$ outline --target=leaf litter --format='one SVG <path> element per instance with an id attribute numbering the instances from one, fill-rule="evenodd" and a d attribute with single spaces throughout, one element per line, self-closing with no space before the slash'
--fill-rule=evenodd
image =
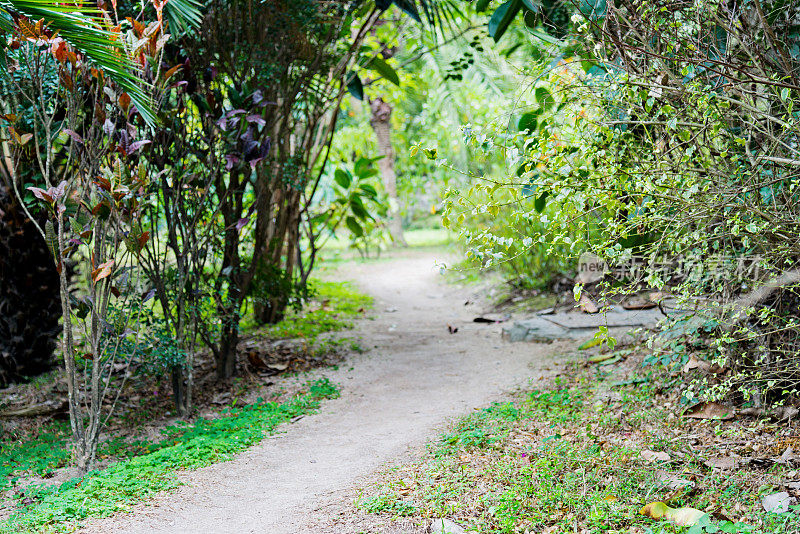
<path id="1" fill-rule="evenodd" d="M 594 358 L 596 363 L 565 364 L 552 385 L 516 396 L 512 403 L 498 404 L 476 411 L 432 444 L 425 460 L 397 467 L 365 488 L 357 504 L 361 514 L 371 513 L 423 526 L 432 518 L 447 517 L 468 530 L 491 533 L 576 532 L 657 533 L 685 527 L 691 532 L 790 532 L 800 527 L 794 507 L 800 495 L 800 460 L 793 451 L 800 448 L 800 432 L 794 423 L 737 416 L 736 410 L 718 403 L 703 403 L 685 408 L 680 401 L 681 371 L 643 373 L 641 348 L 601 368 L 596 364 L 613 358 Z"/>

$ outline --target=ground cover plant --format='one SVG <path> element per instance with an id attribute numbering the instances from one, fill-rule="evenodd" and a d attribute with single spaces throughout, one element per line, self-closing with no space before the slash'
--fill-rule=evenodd
<path id="1" fill-rule="evenodd" d="M 0 523 L 0 532 L 51 531 L 73 530 L 76 521 L 90 517 L 100 517 L 125 510 L 132 504 L 145 500 L 157 492 L 176 487 L 179 483 L 177 477 L 180 471 L 194 469 L 230 459 L 238 452 L 262 439 L 280 424 L 318 409 L 322 400 L 338 397 L 338 389 L 325 378 L 307 383 L 305 391 L 283 402 L 266 401 L 260 398 L 253 404 L 225 409 L 217 419 L 199 419 L 193 423 L 179 423 L 164 430 L 165 437 L 161 441 L 142 446 L 140 452 L 101 471 L 92 471 L 80 478 L 74 478 L 58 486 L 41 487 L 29 486 L 20 491 L 17 496 L 22 506 L 6 520 Z M 48 470 L 52 465 L 41 466 L 41 456 L 36 456 L 37 467 L 18 459 L 20 451 L 36 454 L 36 449 L 31 450 L 26 444 L 3 454 L 5 462 L 15 461 L 13 468 L 43 467 Z M 48 442 L 47 447 L 65 446 L 63 439 L 60 443 Z M 40 437 L 36 442 L 45 444 L 50 437 Z"/>
<path id="2" fill-rule="evenodd" d="M 3 495 L 3 532 L 69 529 L 78 520 L 112 513 L 176 484 L 175 472 L 230 459 L 237 452 L 255 443 L 279 425 L 318 408 L 320 401 L 338 396 L 337 387 L 323 378 L 297 389 L 271 388 L 276 376 L 303 372 L 323 365 L 336 365 L 345 351 L 361 350 L 358 342 L 345 335 L 327 339 L 329 335 L 352 328 L 354 319 L 364 317 L 373 300 L 346 283 L 313 280 L 314 295 L 305 308 L 290 312 L 284 320 L 274 325 L 247 330 L 241 353 L 251 376 L 222 388 L 203 388 L 208 393 L 195 399 L 202 412 L 198 418 L 174 422 L 174 406 L 169 397 L 169 381 L 155 377 L 143 378 L 123 392 L 121 405 L 108 423 L 108 437 L 99 444 L 97 455 L 101 466 L 84 478 L 68 469 L 71 458 L 68 425 L 49 416 L 17 419 L 4 423 L 7 429 L 0 440 L 0 477 Z M 200 356 L 197 360 L 197 378 L 200 385 L 213 378 L 213 362 Z M 29 402 L 27 394 L 40 395 L 35 385 L 29 385 L 30 391 L 16 389 L 17 395 Z M 160 425 L 155 440 L 148 428 L 154 424 Z M 276 342 L 293 344 L 273 348 Z M 56 480 L 69 479 L 55 484 L 50 481 L 56 475 Z"/>
<path id="3" fill-rule="evenodd" d="M 466 529 L 484 533 L 569 532 L 761 532 L 796 532 L 800 524 L 794 505 L 784 513 L 766 512 L 761 500 L 766 496 L 784 490 L 796 496 L 797 463 L 779 459 L 796 435 L 796 425 L 744 418 L 733 420 L 688 418 L 675 386 L 686 379 L 626 348 L 611 364 L 585 363 L 586 355 L 558 370 L 554 382 L 542 388 L 539 383 L 509 399 L 471 413 L 430 444 L 427 457 L 419 463 L 390 469 L 377 483 L 364 489 L 356 504 L 364 512 L 382 515 L 407 526 L 426 527 L 432 518 L 449 518 Z M 660 501 L 675 509 L 692 507 L 700 518 L 693 527 L 681 527 L 668 520 L 653 520 L 642 513 L 645 506 Z"/>

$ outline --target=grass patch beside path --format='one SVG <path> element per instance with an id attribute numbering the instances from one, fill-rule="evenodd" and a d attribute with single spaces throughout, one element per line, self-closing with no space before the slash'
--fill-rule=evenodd
<path id="1" fill-rule="evenodd" d="M 290 310 L 282 321 L 274 325 L 270 325 L 258 330 L 260 334 L 273 339 L 296 338 L 303 338 L 313 343 L 320 334 L 353 328 L 353 320 L 363 314 L 373 303 L 373 298 L 360 292 L 349 282 L 334 282 L 314 279 L 310 284 L 314 295 L 310 303 L 299 311 Z"/>
<path id="2" fill-rule="evenodd" d="M 27 488 L 19 498 L 31 502 L 0 525 L 0 532 L 6 533 L 70 531 L 77 527 L 76 522 L 91 517 L 101 517 L 125 510 L 132 504 L 145 501 L 157 492 L 179 486 L 177 471 L 191 470 L 230 459 L 237 453 L 258 442 L 282 423 L 288 422 L 296 416 L 313 412 L 319 408 L 321 400 L 338 397 L 338 388 L 325 378 L 308 383 L 306 390 L 289 400 L 281 403 L 260 401 L 254 404 L 225 410 L 220 418 L 211 420 L 201 419 L 193 423 L 183 423 L 168 428 L 162 441 L 151 445 L 149 452 L 115 464 L 102 471 L 91 472 L 82 478 L 71 480 L 59 486 Z"/>
<path id="3" fill-rule="evenodd" d="M 761 496 L 787 489 L 788 482 L 798 477 L 797 470 L 770 462 L 767 470 L 757 461 L 736 469 L 713 468 L 720 457 L 740 458 L 759 441 L 769 444 L 778 432 L 775 424 L 762 421 L 698 421 L 681 418 L 675 401 L 676 383 L 664 369 L 647 375 L 640 366 L 609 372 L 610 367 L 571 367 L 548 389 L 529 391 L 508 402 L 493 404 L 466 417 L 430 445 L 426 460 L 397 468 L 363 493 L 356 505 L 364 512 L 424 525 L 432 518 L 447 517 L 471 532 L 499 534 L 595 533 L 644 534 L 688 532 L 800 533 L 800 518 L 795 510 L 782 514 L 763 512 Z M 644 504 L 662 500 L 673 507 L 692 507 L 708 513 L 704 525 L 686 529 L 665 521 L 654 521 L 639 513 Z M 780 433 L 796 431 L 780 426 Z"/>
<path id="4" fill-rule="evenodd" d="M 111 463 L 110 467 L 60 484 L 31 484 L 30 478 L 51 478 L 53 471 L 70 465 L 69 426 L 64 421 L 48 423 L 35 434 L 0 436 L 0 492 L 6 491 L 5 505 L 15 509 L 10 519 L 0 521 L 0 533 L 37 532 L 60 532 L 73 530 L 81 519 L 105 516 L 147 499 L 155 493 L 177 486 L 176 470 L 193 469 L 229 459 L 238 452 L 256 443 L 278 426 L 299 415 L 315 411 L 322 400 L 338 396 L 338 389 L 325 379 L 307 384 L 301 393 L 283 403 L 269 402 L 260 399 L 253 404 L 222 410 L 219 418 L 197 420 L 191 423 L 183 422 L 165 429 L 161 439 L 155 442 L 134 436 L 112 437 L 101 444 L 97 457 Z M 315 353 L 336 351 L 341 347 L 360 349 L 354 339 L 320 339 L 321 334 L 352 328 L 354 319 L 361 317 L 372 304 L 372 298 L 359 292 L 350 283 L 312 280 L 313 298 L 302 310 L 290 311 L 282 322 L 256 330 L 256 335 L 271 340 L 301 337 Z"/>

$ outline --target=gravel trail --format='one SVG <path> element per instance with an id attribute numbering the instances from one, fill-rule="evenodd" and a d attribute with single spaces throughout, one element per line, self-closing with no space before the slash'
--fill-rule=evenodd
<path id="1" fill-rule="evenodd" d="M 486 404 L 532 379 L 549 374 L 544 368 L 567 345 L 511 344 L 500 340 L 500 326 L 472 323 L 479 307 L 465 304 L 473 291 L 444 284 L 435 263 L 442 255 L 413 252 L 394 259 L 348 266 L 342 276 L 354 280 L 376 299 L 373 318 L 362 320 L 348 336 L 360 336 L 367 353 L 353 355 L 336 370 L 318 371 L 343 386 L 341 398 L 324 402 L 321 412 L 280 428 L 281 432 L 244 452 L 231 461 L 180 474 L 184 485 L 126 513 L 85 523 L 84 533 L 214 533 L 264 533 L 268 534 L 384 532 L 383 527 L 355 524 L 350 510 L 359 485 L 388 465 L 411 460 L 423 451 L 425 442 L 442 430 L 451 419 Z M 449 333 L 448 325 L 459 328 L 456 334 Z"/>

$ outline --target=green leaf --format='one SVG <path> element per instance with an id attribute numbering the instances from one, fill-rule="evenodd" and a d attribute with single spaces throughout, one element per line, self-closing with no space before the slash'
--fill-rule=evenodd
<path id="1" fill-rule="evenodd" d="M 336 169 L 334 175 L 334 179 L 338 185 L 345 189 L 349 188 L 352 182 L 351 176 L 345 171 L 341 169 Z"/>
<path id="2" fill-rule="evenodd" d="M 349 93 L 354 97 L 359 100 L 364 100 L 363 86 L 362 82 L 359 76 L 355 73 L 351 72 L 349 75 L 350 77 L 347 83 L 347 88 Z"/>
<path id="3" fill-rule="evenodd" d="M 477 13 L 478 12 L 482 12 L 486 11 L 491 0 L 477 0 L 475 8 Z"/>
<path id="4" fill-rule="evenodd" d="M 394 0 L 393 3 L 400 9 L 406 13 L 417 22 L 422 22 L 417 8 L 415 2 L 408 0 Z"/>
<path id="5" fill-rule="evenodd" d="M 365 221 L 370 217 L 362 202 L 360 197 L 357 195 L 352 195 L 350 198 L 350 208 L 354 215 L 360 219 Z"/>
<path id="6" fill-rule="evenodd" d="M 522 0 L 509 0 L 496 9 L 488 24 L 488 32 L 493 38 L 497 43 L 507 30 L 509 26 L 521 9 L 522 5 Z"/>
<path id="7" fill-rule="evenodd" d="M 534 207 L 537 213 L 542 213 L 545 208 L 546 204 L 546 200 L 549 193 L 545 190 L 534 202 Z"/>
<path id="8" fill-rule="evenodd" d="M 378 57 L 374 57 L 367 67 L 380 74 L 384 78 L 398 86 L 400 85 L 399 77 L 396 71 L 384 60 Z"/>
<path id="9" fill-rule="evenodd" d="M 518 122 L 518 130 L 523 131 L 527 130 L 531 132 L 535 131 L 537 127 L 537 117 L 538 113 L 534 112 L 527 112 L 521 116 Z"/>
<path id="10" fill-rule="evenodd" d="M 363 228 L 353 216 L 348 216 L 345 221 L 345 223 L 351 232 L 357 237 L 363 236 Z"/>
<path id="11" fill-rule="evenodd" d="M 372 170 L 372 160 L 364 157 L 360 157 L 356 162 L 354 166 L 355 175 L 360 178 L 364 178 L 368 171 Z"/>
<path id="12" fill-rule="evenodd" d="M 607 9 L 607 0 L 581 0 L 579 7 L 580 12 L 591 21 L 596 21 L 605 17 Z"/>
<path id="13" fill-rule="evenodd" d="M 202 20 L 201 10 L 204 4 L 198 0 L 169 0 L 166 4 L 166 12 L 169 23 L 170 33 L 174 35 L 187 33 L 200 27 Z"/>
<path id="14" fill-rule="evenodd" d="M 541 10 L 541 5 L 539 2 L 535 2 L 532 0 L 522 0 L 525 7 L 527 8 L 535 13 L 539 13 Z"/>
<path id="15" fill-rule="evenodd" d="M 368 184 L 360 184 L 359 188 L 365 195 L 371 197 L 373 200 L 377 198 L 378 194 L 376 189 L 372 185 Z"/>
<path id="16" fill-rule="evenodd" d="M 538 87 L 535 91 L 535 98 L 540 107 L 545 110 L 549 110 L 555 103 L 555 101 L 552 95 L 549 90 L 543 87 Z"/>

